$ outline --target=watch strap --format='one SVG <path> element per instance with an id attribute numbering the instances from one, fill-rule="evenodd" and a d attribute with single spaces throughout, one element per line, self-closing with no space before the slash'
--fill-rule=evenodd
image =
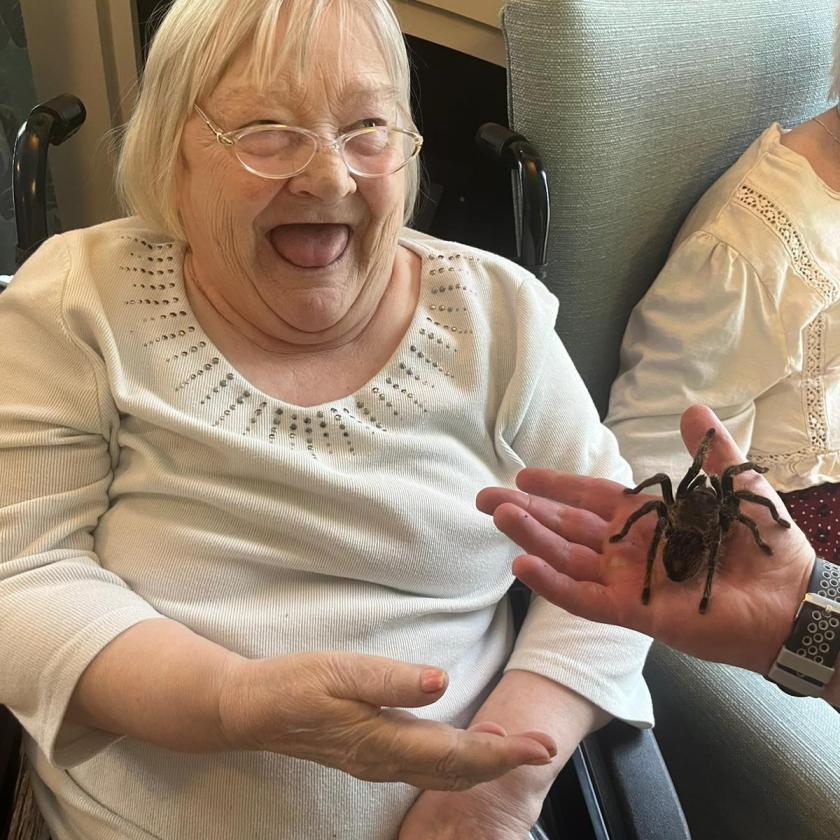
<path id="1" fill-rule="evenodd" d="M 793 629 L 780 651 L 769 671 L 768 678 L 775 683 L 784 691 L 795 696 L 807 696 L 820 697 L 834 674 L 840 652 L 840 566 L 817 557 L 812 572 L 808 588 L 797 612 Z"/>

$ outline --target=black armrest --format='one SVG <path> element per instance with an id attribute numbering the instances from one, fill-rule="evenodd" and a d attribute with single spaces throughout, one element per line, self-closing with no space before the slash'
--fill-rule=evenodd
<path id="1" fill-rule="evenodd" d="M 509 168 L 512 172 L 518 262 L 541 279 L 545 279 L 547 260 L 548 232 L 550 216 L 550 197 L 548 179 L 539 154 L 525 137 L 495 123 L 486 123 L 478 130 L 476 142 L 480 149 Z"/>
<path id="2" fill-rule="evenodd" d="M 47 152 L 50 145 L 59 145 L 71 137 L 85 121 L 86 113 L 83 103 L 76 97 L 66 94 L 55 98 L 34 108 L 20 130 L 15 143 L 13 169 L 13 188 L 16 224 L 18 237 L 17 261 L 20 266 L 40 245 L 47 237 L 46 190 Z"/>
<path id="3" fill-rule="evenodd" d="M 0 706 L 0 840 L 5 840 L 8 834 L 14 807 L 14 798 L 20 763 L 21 728 L 18 722 L 4 706 Z"/>
<path id="4" fill-rule="evenodd" d="M 689 840 L 690 834 L 682 808 L 655 738 L 650 730 L 639 730 L 619 720 L 614 721 L 585 739 L 572 758 L 591 818 L 597 840 Z"/>

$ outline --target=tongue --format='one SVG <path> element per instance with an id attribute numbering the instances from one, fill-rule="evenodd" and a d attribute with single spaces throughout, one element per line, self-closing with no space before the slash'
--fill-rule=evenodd
<path id="1" fill-rule="evenodd" d="M 285 260 L 301 268 L 315 268 L 324 267 L 336 261 L 343 253 L 349 241 L 350 231 L 346 225 L 332 224 L 291 224 L 278 227 L 271 231 L 270 239 L 275 249 Z"/>

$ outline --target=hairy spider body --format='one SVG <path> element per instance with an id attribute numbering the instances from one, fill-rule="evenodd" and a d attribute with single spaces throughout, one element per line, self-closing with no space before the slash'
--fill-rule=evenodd
<path id="1" fill-rule="evenodd" d="M 772 554 L 772 549 L 762 540 L 756 523 L 740 512 L 741 501 L 748 501 L 766 506 L 778 525 L 789 528 L 791 523 L 781 518 L 771 500 L 750 491 L 735 491 L 733 477 L 750 469 L 763 474 L 767 470 L 750 462 L 729 466 L 721 476 L 703 474 L 701 465 L 716 431 L 710 429 L 701 441 L 691 466 L 680 483 L 675 497 L 670 479 L 664 472 L 648 478 L 634 488 L 625 490 L 628 494 L 637 494 L 646 488 L 657 484 L 661 486 L 663 499 L 648 501 L 629 516 L 620 532 L 610 537 L 610 542 L 617 542 L 625 537 L 634 523 L 649 512 L 657 511 L 658 519 L 648 552 L 642 600 L 646 605 L 650 599 L 652 571 L 659 543 L 664 536 L 666 542 L 663 553 L 663 563 L 668 578 L 677 582 L 693 579 L 705 565 L 707 569 L 706 583 L 699 607 L 701 613 L 706 612 L 710 598 L 712 580 L 719 558 L 721 543 L 735 522 L 740 522 L 750 529 L 757 544 L 767 554 Z"/>
<path id="2" fill-rule="evenodd" d="M 691 496 L 675 502 L 668 512 L 668 523 L 663 530 L 663 537 L 667 540 L 663 552 L 663 563 L 668 577 L 675 582 L 692 579 L 714 554 L 721 540 L 724 527 L 717 519 L 718 499 L 710 488 L 702 488 L 693 492 Z"/>

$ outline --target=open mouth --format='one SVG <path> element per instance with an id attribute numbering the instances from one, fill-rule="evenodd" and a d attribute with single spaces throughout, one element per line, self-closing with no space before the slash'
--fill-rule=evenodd
<path id="1" fill-rule="evenodd" d="M 322 269 L 339 262 L 346 252 L 352 237 L 352 230 L 348 225 L 327 223 L 328 224 L 291 224 L 278 226 L 269 232 L 268 237 L 274 249 L 281 258 L 295 267 L 305 269 Z"/>

